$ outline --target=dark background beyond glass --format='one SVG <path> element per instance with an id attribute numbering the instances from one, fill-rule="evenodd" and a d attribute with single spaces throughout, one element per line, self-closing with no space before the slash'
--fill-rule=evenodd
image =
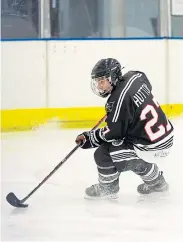
<path id="1" fill-rule="evenodd" d="M 1 0 L 1 37 L 4 38 L 36 38 L 38 37 L 38 0 Z"/>
<path id="2" fill-rule="evenodd" d="M 175 36 L 183 37 L 183 16 L 172 16 L 171 22 L 172 24 L 172 36 L 177 37 Z"/>
<path id="3" fill-rule="evenodd" d="M 51 0 L 51 29 L 52 37 L 117 37 L 115 36 L 110 36 L 103 31 L 103 27 L 102 23 L 103 21 L 107 27 L 108 23 L 108 19 L 113 18 L 109 14 L 105 14 L 110 11 L 111 2 L 116 2 L 116 7 L 118 7 L 117 2 L 120 0 Z M 124 24 L 124 30 L 125 36 L 120 37 L 153 37 L 160 36 L 160 23 L 159 18 L 160 14 L 159 7 L 159 0 L 123 0 L 124 5 L 121 9 L 121 14 L 124 14 L 124 23 L 123 23 L 119 23 L 122 29 Z"/>

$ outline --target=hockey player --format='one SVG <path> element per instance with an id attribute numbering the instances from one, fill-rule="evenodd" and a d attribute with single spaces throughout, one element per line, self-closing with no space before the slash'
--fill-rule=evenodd
<path id="1" fill-rule="evenodd" d="M 137 150 L 148 152 L 153 152 L 154 156 L 167 156 L 173 143 L 173 127 L 152 94 L 152 87 L 147 77 L 143 72 L 137 71 L 130 71 L 124 74 L 120 64 L 116 59 L 110 58 L 99 60 L 91 71 L 91 79 L 92 89 L 94 93 L 102 97 L 108 97 L 105 107 L 107 115 L 105 128 L 99 128 L 94 131 L 84 132 L 76 137 L 76 143 L 81 144 L 81 148 L 85 149 L 98 147 L 94 153 L 94 158 L 97 165 L 98 173 L 98 179 L 99 183 L 91 186 L 85 190 L 85 198 L 117 198 L 119 190 L 119 178 L 120 174 L 126 171 L 131 171 L 138 175 L 144 182 L 137 187 L 137 191 L 141 194 L 148 194 L 154 192 L 163 192 L 168 190 L 168 185 L 163 175 L 163 171 L 160 171 L 156 163 L 151 163 L 139 157 Z"/>

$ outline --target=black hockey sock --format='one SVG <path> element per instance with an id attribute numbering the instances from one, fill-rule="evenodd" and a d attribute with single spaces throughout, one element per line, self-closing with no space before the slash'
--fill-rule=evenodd
<path id="1" fill-rule="evenodd" d="M 151 182 L 157 178 L 159 174 L 159 169 L 157 165 L 152 163 L 145 162 L 144 160 L 138 160 L 136 163 L 135 161 L 131 167 L 132 168 L 131 170 L 141 177 L 143 181 L 149 183 L 147 182 Z"/>
<path id="2" fill-rule="evenodd" d="M 159 169 L 157 165 L 155 164 L 151 164 L 151 169 L 149 169 L 151 170 L 147 169 L 147 173 L 143 175 L 140 175 L 140 176 L 144 182 L 149 183 L 153 182 L 154 181 L 158 178 L 159 174 Z"/>
<path id="3" fill-rule="evenodd" d="M 113 183 L 114 181 L 118 180 L 119 176 L 119 172 L 117 170 L 115 173 L 106 175 L 101 173 L 98 173 L 99 177 L 98 179 L 100 183 L 107 184 Z"/>

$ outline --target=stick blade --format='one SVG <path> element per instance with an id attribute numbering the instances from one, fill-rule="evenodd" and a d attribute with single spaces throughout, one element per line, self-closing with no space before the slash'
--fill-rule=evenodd
<path id="1" fill-rule="evenodd" d="M 7 202 L 11 205 L 15 207 L 18 207 L 21 208 L 19 207 L 23 208 L 28 207 L 28 204 L 23 204 L 22 201 L 17 198 L 14 193 L 10 192 L 12 193 L 9 193 L 6 197 Z"/>

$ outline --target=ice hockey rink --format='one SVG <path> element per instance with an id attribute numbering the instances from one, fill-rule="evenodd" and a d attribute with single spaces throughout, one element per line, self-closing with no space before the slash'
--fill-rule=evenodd
<path id="1" fill-rule="evenodd" d="M 183 167 L 183 118 L 172 119 L 175 129 L 175 139 L 174 146 L 170 155 L 159 164 L 170 186 L 170 190 L 168 194 L 158 195 L 149 195 L 143 196 L 138 194 L 136 190 L 137 185 L 141 182 L 140 178 L 130 172 L 123 173 L 120 177 L 120 196 L 118 200 L 95 201 L 84 199 L 84 194 L 85 188 L 97 182 L 97 172 L 93 156 L 94 149 L 84 150 L 80 149 L 75 152 L 46 183 L 27 200 L 29 208 L 13 208 L 6 201 L 5 197 L 10 192 L 14 192 L 19 199 L 24 197 L 39 183 L 47 176 L 50 172 L 75 146 L 74 142 L 76 135 L 82 132 L 81 130 L 62 130 L 58 128 L 56 124 L 48 124 L 33 131 L 8 133 L 2 133 L 1 142 L 2 158 L 1 156 L 2 174 L 1 214 L 2 218 L 1 233 L 1 241 L 97 241 L 150 242 L 152 241 L 169 242 L 183 242 Z"/>

